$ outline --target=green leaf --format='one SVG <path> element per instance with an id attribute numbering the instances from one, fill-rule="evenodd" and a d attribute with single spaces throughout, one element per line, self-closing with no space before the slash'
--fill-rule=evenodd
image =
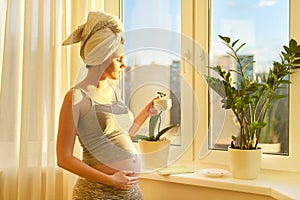
<path id="1" fill-rule="evenodd" d="M 297 64 L 300 64 L 300 59 L 296 59 L 298 60 L 295 60 L 291 63 L 295 65 Z"/>
<path id="2" fill-rule="evenodd" d="M 221 38 L 225 43 L 229 44 L 230 42 L 230 38 L 229 37 L 225 37 L 220 35 L 218 35 L 220 39 Z"/>
<path id="3" fill-rule="evenodd" d="M 240 40 L 238 39 L 232 43 L 232 47 L 234 47 L 237 42 Z"/>
<path id="4" fill-rule="evenodd" d="M 249 126 L 249 130 L 251 131 L 255 131 L 253 130 L 264 128 L 262 127 L 266 126 L 266 123 L 264 122 L 253 121 Z"/>
<path id="5" fill-rule="evenodd" d="M 209 87 L 215 91 L 219 96 L 224 97 L 226 96 L 226 87 L 223 82 L 219 79 L 214 77 L 208 76 L 207 75 L 206 80 L 207 82 Z"/>
<path id="6" fill-rule="evenodd" d="M 235 60 L 239 60 L 238 59 L 233 53 L 227 52 L 227 54 Z"/>
<path id="7" fill-rule="evenodd" d="M 286 47 L 288 46 L 283 46 L 283 47 L 288 54 L 291 55 L 292 52 L 291 52 L 290 48 Z"/>
<path id="8" fill-rule="evenodd" d="M 296 54 L 300 53 L 300 45 L 298 45 L 294 53 Z"/>
<path id="9" fill-rule="evenodd" d="M 287 80 L 281 80 L 277 82 L 280 84 L 291 84 L 291 81 Z"/>
<path id="10" fill-rule="evenodd" d="M 159 132 L 156 136 L 155 139 L 155 141 L 160 139 L 161 136 L 171 129 L 177 127 L 179 127 L 179 124 L 173 124 L 175 125 L 171 125 L 165 128 L 160 131 Z"/>
<path id="11" fill-rule="evenodd" d="M 247 43 L 244 43 L 238 47 L 236 51 L 237 52 Z"/>
<path id="12" fill-rule="evenodd" d="M 236 141 L 238 137 L 234 135 L 231 136 L 231 137 L 233 141 Z"/>
<path id="13" fill-rule="evenodd" d="M 225 79 L 229 84 L 231 81 L 231 74 L 232 73 L 228 72 L 225 78 Z"/>
<path id="14" fill-rule="evenodd" d="M 291 39 L 289 43 L 289 46 L 292 52 L 293 51 L 294 52 L 296 50 L 297 46 L 297 42 L 293 39 Z"/>
<path id="15" fill-rule="evenodd" d="M 221 106 L 225 109 L 231 109 L 233 107 L 233 103 L 231 99 L 225 98 L 224 98 L 220 101 L 224 104 Z"/>
<path id="16" fill-rule="evenodd" d="M 249 62 L 243 67 L 243 71 L 245 71 L 248 66 L 250 66 L 250 65 L 255 63 L 255 61 L 251 61 Z"/>
<path id="17" fill-rule="evenodd" d="M 236 70 L 231 69 L 227 71 L 238 73 L 236 74 L 242 75 L 242 73 Z"/>
<path id="18" fill-rule="evenodd" d="M 149 137 L 150 137 L 154 136 L 154 132 L 157 124 L 157 122 L 161 114 L 161 111 L 158 115 L 152 116 L 150 117 L 149 126 Z"/>
<path id="19" fill-rule="evenodd" d="M 273 96 L 272 99 L 272 100 L 276 100 L 288 97 L 285 95 L 275 95 L 277 96 Z"/>
<path id="20" fill-rule="evenodd" d="M 138 142 L 138 140 L 149 140 L 149 137 L 144 135 L 135 135 L 134 139 L 133 137 L 133 142 Z"/>
<path id="21" fill-rule="evenodd" d="M 250 61 L 248 60 L 252 58 L 252 56 L 248 56 L 244 57 L 241 61 L 241 63 L 244 63 Z"/>

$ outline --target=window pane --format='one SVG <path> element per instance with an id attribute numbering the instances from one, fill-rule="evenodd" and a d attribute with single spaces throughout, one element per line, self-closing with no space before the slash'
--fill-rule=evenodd
<path id="1" fill-rule="evenodd" d="M 248 73 L 255 75 L 258 79 L 264 73 L 266 73 L 274 60 L 280 60 L 279 55 L 283 45 L 287 44 L 289 40 L 289 0 L 211 0 L 210 17 L 210 49 L 209 53 L 212 60 L 210 65 L 218 65 L 225 66 L 232 69 L 237 69 L 227 52 L 230 50 L 219 39 L 218 35 L 227 36 L 233 40 L 240 39 L 240 42 L 246 44 L 239 53 L 241 57 L 247 56 L 251 56 L 251 60 L 257 61 L 247 69 L 249 69 Z M 288 154 L 288 101 L 288 97 L 284 99 L 274 102 L 266 118 L 268 125 L 262 131 L 262 135 L 260 143 L 276 143 L 275 150 L 268 150 L 264 148 L 264 153 Z M 232 135 L 239 135 L 239 130 L 235 123 L 235 119 L 233 113 L 229 110 L 224 111 L 220 106 L 220 100 L 216 94 L 211 91 L 210 134 L 209 147 L 216 149 L 227 149 L 230 143 Z M 278 92 L 288 96 L 288 86 Z M 268 133 L 268 136 L 263 136 Z"/>
<path id="2" fill-rule="evenodd" d="M 125 38 L 125 59 L 126 65 L 124 78 L 124 95 L 125 101 L 135 115 L 152 99 L 157 96 L 158 91 L 166 93 L 168 98 L 172 98 L 172 107 L 170 111 L 163 113 L 164 121 L 161 126 L 162 128 L 168 124 L 180 123 L 181 119 L 181 110 L 180 104 L 181 100 L 180 93 L 180 42 L 181 18 L 181 0 L 124 0 L 124 16 Z M 138 134 L 143 135 L 148 135 L 148 123 L 146 122 Z M 180 134 L 172 142 L 173 144 L 180 145 Z"/>

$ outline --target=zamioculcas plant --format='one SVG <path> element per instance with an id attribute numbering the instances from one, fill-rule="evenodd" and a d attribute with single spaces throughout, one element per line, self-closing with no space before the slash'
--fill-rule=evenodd
<path id="1" fill-rule="evenodd" d="M 260 81 L 257 80 L 255 76 L 252 76 L 246 73 L 247 68 L 255 62 L 250 60 L 249 57 L 242 58 L 238 56 L 238 53 L 245 43 L 238 45 L 239 40 L 231 41 L 230 37 L 218 36 L 231 51 L 227 53 L 233 58 L 237 65 L 237 69 L 224 70 L 220 65 L 209 68 L 213 70 L 219 75 L 219 79 L 211 75 L 207 75 L 206 78 L 208 85 L 213 90 L 221 97 L 222 107 L 225 109 L 231 109 L 236 117 L 240 128 L 240 136 L 232 136 L 233 141 L 231 143 L 231 148 L 252 149 L 257 149 L 258 142 L 261 133 L 261 129 L 266 126 L 265 118 L 271 102 L 286 97 L 283 95 L 279 95 L 274 92 L 280 88 L 282 84 L 290 84 L 288 77 L 296 69 L 300 68 L 300 47 L 294 39 L 291 39 L 288 46 L 283 46 L 283 50 L 280 54 L 281 61 L 274 61 L 272 66 L 267 73 L 262 76 Z M 232 80 L 237 77 L 238 82 Z"/>

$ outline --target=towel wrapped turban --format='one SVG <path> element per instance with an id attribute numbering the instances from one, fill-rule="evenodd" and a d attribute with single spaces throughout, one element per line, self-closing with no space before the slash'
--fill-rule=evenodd
<path id="1" fill-rule="evenodd" d="M 80 55 L 83 60 L 85 64 L 94 66 L 95 65 L 100 65 L 109 58 L 112 54 L 116 52 L 119 54 L 123 53 L 123 25 L 117 17 L 105 12 L 89 12 L 86 23 L 78 27 L 63 43 L 63 45 L 67 45 L 80 42 L 81 44 L 80 51 Z"/>

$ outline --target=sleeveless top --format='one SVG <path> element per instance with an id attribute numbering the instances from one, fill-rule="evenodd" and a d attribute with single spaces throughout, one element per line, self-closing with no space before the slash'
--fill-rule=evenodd
<path id="1" fill-rule="evenodd" d="M 80 143 L 83 149 L 83 156 L 82 161 L 90 165 L 94 165 L 103 164 L 107 165 L 135 157 L 137 153 L 136 149 L 129 136 L 128 131 L 133 121 L 133 115 L 125 104 L 121 101 L 119 101 L 116 94 L 116 103 L 110 104 L 100 104 L 96 102 L 82 89 L 78 87 L 73 88 L 78 89 L 83 93 L 88 96 L 92 104 L 90 111 L 84 116 L 79 118 L 77 129 L 77 134 Z"/>

